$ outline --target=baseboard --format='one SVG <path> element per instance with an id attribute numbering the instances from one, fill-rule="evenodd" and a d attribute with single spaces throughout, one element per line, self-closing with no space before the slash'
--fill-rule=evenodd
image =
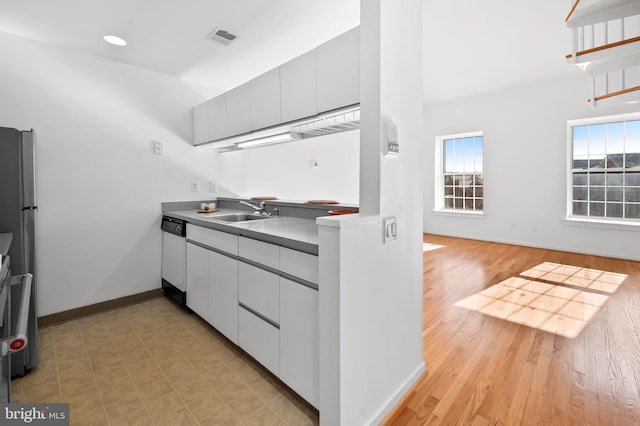
<path id="1" fill-rule="evenodd" d="M 402 384 L 377 411 L 368 422 L 364 423 L 367 425 L 379 425 L 400 401 L 405 395 L 424 373 L 426 370 L 426 365 L 423 360 L 410 375 L 405 380 Z"/>
<path id="2" fill-rule="evenodd" d="M 141 302 L 158 297 L 162 297 L 163 291 L 159 288 L 144 292 L 86 306 L 52 314 L 43 316 L 38 318 L 38 328 L 42 328 L 70 321 L 89 315 L 116 309 Z"/>
<path id="3" fill-rule="evenodd" d="M 471 236 L 464 236 L 451 233 L 433 232 L 423 231 L 423 234 L 426 234 L 472 240 L 481 241 L 504 244 L 547 250 L 595 256 L 616 259 L 635 261 L 640 261 L 640 256 L 622 255 L 605 251 L 582 249 L 571 247 L 567 247 L 550 244 L 544 244 L 532 243 L 524 241 L 495 238 L 491 238 L 469 235 Z"/>

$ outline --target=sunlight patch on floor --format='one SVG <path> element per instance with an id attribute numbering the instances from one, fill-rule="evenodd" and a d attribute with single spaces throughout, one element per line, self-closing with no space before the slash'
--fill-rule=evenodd
<path id="1" fill-rule="evenodd" d="M 446 246 L 435 244 L 427 243 L 423 243 L 423 252 L 430 251 L 445 247 Z"/>
<path id="2" fill-rule="evenodd" d="M 592 290 L 614 293 L 627 275 L 546 262 L 520 274 L 531 278 L 512 277 L 455 303 L 456 306 L 570 338 L 576 338 L 591 319 L 606 302 L 609 296 L 555 284 L 556 283 L 570 285 Z M 538 281 L 545 280 L 553 283 Z"/>
<path id="3" fill-rule="evenodd" d="M 627 277 L 627 275 L 605 271 L 559 264 L 555 263 L 545 262 L 521 273 L 520 275 L 531 278 L 558 283 L 610 293 L 614 293 Z"/>

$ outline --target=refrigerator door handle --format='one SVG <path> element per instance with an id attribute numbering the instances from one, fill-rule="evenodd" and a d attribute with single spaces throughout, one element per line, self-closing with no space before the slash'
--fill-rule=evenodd
<path id="1" fill-rule="evenodd" d="M 35 206 L 37 204 L 36 200 L 35 169 L 35 148 L 34 133 L 32 129 L 31 131 L 22 131 L 21 134 L 22 139 L 21 143 L 22 167 L 22 198 L 21 202 L 23 207 Z"/>
<path id="2" fill-rule="evenodd" d="M 27 331 L 29 319 L 29 309 L 33 278 L 32 274 L 26 274 L 19 276 L 14 276 L 9 279 L 9 285 L 14 286 L 22 283 L 22 289 L 16 327 L 16 334 L 5 339 L 0 340 L 0 356 L 4 356 L 10 353 L 17 352 L 25 348 L 28 343 Z"/>

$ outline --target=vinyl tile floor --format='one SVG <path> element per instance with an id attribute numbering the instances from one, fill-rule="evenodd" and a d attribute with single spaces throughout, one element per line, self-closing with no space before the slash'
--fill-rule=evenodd
<path id="1" fill-rule="evenodd" d="M 12 402 L 35 403 L 70 403 L 70 424 L 86 425 L 318 425 L 318 412 L 304 402 L 270 373 L 197 317 L 188 313 L 163 296 L 138 304 L 90 316 L 39 330 L 40 348 L 40 364 L 23 377 L 12 381 Z"/>

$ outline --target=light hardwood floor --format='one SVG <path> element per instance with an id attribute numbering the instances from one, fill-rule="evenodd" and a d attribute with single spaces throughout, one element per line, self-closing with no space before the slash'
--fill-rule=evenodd
<path id="1" fill-rule="evenodd" d="M 430 235 L 424 235 L 424 241 L 446 247 L 424 252 L 424 357 L 428 370 L 386 419 L 383 425 L 503 425 L 640 425 L 640 263 L 615 259 Z M 576 280 L 534 278 L 546 287 L 550 284 L 559 291 L 578 290 L 606 300 L 574 339 L 453 305 L 460 301 L 544 263 L 554 263 L 627 275 L 622 284 L 606 292 L 597 286 L 588 289 Z"/>

